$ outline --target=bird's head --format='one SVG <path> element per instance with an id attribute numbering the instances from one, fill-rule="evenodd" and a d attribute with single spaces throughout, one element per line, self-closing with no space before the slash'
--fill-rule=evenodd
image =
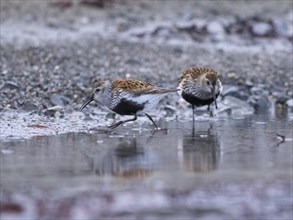
<path id="1" fill-rule="evenodd" d="M 209 73 L 207 73 L 203 75 L 202 80 L 202 87 L 204 91 L 211 94 L 213 98 L 215 103 L 215 107 L 217 108 L 217 102 L 216 100 L 217 94 L 218 96 L 222 89 L 220 80 L 217 74 L 213 72 Z"/>
<path id="2" fill-rule="evenodd" d="M 82 105 L 80 108 L 80 111 L 82 111 L 88 104 L 94 100 L 100 101 L 99 100 L 101 99 L 102 93 L 103 93 L 105 88 L 110 82 L 106 81 L 99 81 L 95 83 L 92 91 L 90 95 Z"/>

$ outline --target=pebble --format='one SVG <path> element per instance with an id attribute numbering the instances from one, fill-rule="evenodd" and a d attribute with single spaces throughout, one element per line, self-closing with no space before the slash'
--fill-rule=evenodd
<path id="1" fill-rule="evenodd" d="M 223 88 L 222 97 L 228 96 L 232 96 L 238 98 L 242 100 L 247 100 L 247 99 L 249 95 L 247 93 L 249 92 L 242 90 L 244 89 L 238 86 L 225 86 L 224 84 Z"/>
<path id="2" fill-rule="evenodd" d="M 59 117 L 62 115 L 56 112 L 64 112 L 64 110 L 62 106 L 54 106 L 52 107 L 51 107 L 47 109 L 44 110 L 43 113 L 45 116 L 52 117 L 57 117 L 55 116 Z"/>
<path id="3" fill-rule="evenodd" d="M 293 108 L 293 99 L 290 99 L 286 101 L 286 105 L 290 108 Z"/>
<path id="4" fill-rule="evenodd" d="M 280 94 L 276 92 L 277 93 L 273 93 L 273 98 L 274 96 L 276 100 L 275 101 L 276 104 L 285 105 L 287 100 L 289 99 L 286 94 Z"/>
<path id="5" fill-rule="evenodd" d="M 259 95 L 261 95 L 268 92 L 266 90 L 262 88 L 258 85 L 259 86 L 255 86 L 250 89 L 251 94 L 254 96 Z"/>
<path id="6" fill-rule="evenodd" d="M 51 95 L 50 98 L 51 103 L 56 106 L 65 106 L 69 104 L 70 102 L 69 98 L 66 97 L 60 94 L 57 94 L 55 93 Z"/>
<path id="7" fill-rule="evenodd" d="M 225 109 L 226 112 L 228 110 L 226 109 L 231 109 L 231 114 L 234 115 L 249 115 L 254 113 L 254 108 L 248 102 L 237 98 L 232 96 L 226 96 L 220 103 L 224 106 L 221 108 Z"/>
<path id="8" fill-rule="evenodd" d="M 139 60 L 133 59 L 128 59 L 128 61 L 127 59 L 125 63 L 131 65 L 141 65 L 142 64 Z"/>
<path id="9" fill-rule="evenodd" d="M 260 113 L 261 112 L 267 112 L 270 108 L 271 105 L 269 100 L 267 96 L 263 95 L 257 98 L 256 99 L 254 103 L 254 107 L 256 111 L 256 112 Z"/>
<path id="10" fill-rule="evenodd" d="M 10 88 L 11 89 L 19 89 L 20 87 L 18 83 L 14 81 L 9 81 L 11 80 L 7 81 L 6 82 L 6 87 Z"/>
<path id="11" fill-rule="evenodd" d="M 22 110 L 29 112 L 35 111 L 38 110 L 38 106 L 34 104 L 34 103 L 30 101 L 26 101 L 22 106 Z"/>
<path id="12" fill-rule="evenodd" d="M 272 26 L 270 24 L 263 22 L 259 22 L 261 23 L 254 23 L 252 26 L 252 33 L 256 36 L 264 36 L 272 34 L 273 30 Z"/>
<path id="13" fill-rule="evenodd" d="M 293 12 L 292 10 L 285 16 L 285 20 L 284 18 L 274 19 L 273 23 L 276 28 L 276 33 L 280 36 L 288 37 L 289 38 L 293 36 L 293 28 L 292 24 L 293 20 Z"/>
<path id="14" fill-rule="evenodd" d="M 223 25 L 222 25 L 218 22 L 215 21 L 210 23 L 207 26 L 207 31 L 211 34 L 212 34 L 214 39 L 218 41 L 222 41 L 225 37 L 225 31 Z"/>

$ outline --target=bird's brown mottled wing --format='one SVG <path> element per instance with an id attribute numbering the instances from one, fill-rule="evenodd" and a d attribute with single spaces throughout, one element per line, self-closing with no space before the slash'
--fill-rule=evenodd
<path id="1" fill-rule="evenodd" d="M 137 96 L 144 94 L 160 94 L 164 93 L 173 92 L 177 91 L 177 89 L 167 89 L 159 87 L 157 87 L 153 85 L 152 84 L 137 80 L 115 80 L 112 84 L 112 88 L 113 90 L 117 90 L 121 89 L 130 93 Z"/>
<path id="2" fill-rule="evenodd" d="M 133 91 L 133 94 L 138 96 L 144 94 L 162 94 L 171 92 L 175 92 L 179 90 L 177 89 L 170 89 L 158 87 L 152 87 L 148 88 L 142 89 L 135 91 Z"/>
<path id="3" fill-rule="evenodd" d="M 154 86 L 150 84 L 142 81 L 137 80 L 133 80 L 129 79 L 130 80 L 116 80 L 112 82 L 112 90 L 116 90 L 121 89 L 125 91 L 131 92 L 134 91 L 148 88 L 152 88 Z"/>
<path id="4" fill-rule="evenodd" d="M 179 84 L 183 79 L 185 79 L 190 75 L 194 81 L 196 79 L 201 75 L 204 74 L 206 74 L 210 73 L 215 74 L 217 75 L 217 72 L 216 72 L 212 69 L 208 67 L 190 67 L 192 68 L 188 68 L 186 71 L 185 70 L 182 74 L 179 80 Z"/>

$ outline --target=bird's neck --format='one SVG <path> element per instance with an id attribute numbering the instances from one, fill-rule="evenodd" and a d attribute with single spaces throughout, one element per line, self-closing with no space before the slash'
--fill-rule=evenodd
<path id="1" fill-rule="evenodd" d="M 99 98 L 99 102 L 102 104 L 107 106 L 108 108 L 111 102 L 112 90 L 112 84 L 110 83 L 106 83 L 104 88 L 103 89 L 101 94 Z"/>

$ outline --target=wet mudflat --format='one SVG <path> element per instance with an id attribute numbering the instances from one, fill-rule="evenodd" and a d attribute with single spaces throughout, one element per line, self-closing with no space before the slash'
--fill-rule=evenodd
<path id="1" fill-rule="evenodd" d="M 49 136 L 40 135 L 26 140 L 1 142 L 1 191 L 2 217 L 8 219 L 18 217 L 27 218 L 66 217 L 79 219 L 103 217 L 136 218 L 185 218 L 195 217 L 204 219 L 213 218 L 235 218 L 288 219 L 292 218 L 292 116 L 275 117 L 254 115 L 235 119 L 209 119 L 196 121 L 192 130 L 192 121 L 173 120 L 168 122 L 161 120 L 160 125 L 164 129 L 157 131 L 153 130 L 150 124 L 131 123 L 112 131 L 104 129 Z M 281 138 L 277 134 L 286 137 Z"/>

